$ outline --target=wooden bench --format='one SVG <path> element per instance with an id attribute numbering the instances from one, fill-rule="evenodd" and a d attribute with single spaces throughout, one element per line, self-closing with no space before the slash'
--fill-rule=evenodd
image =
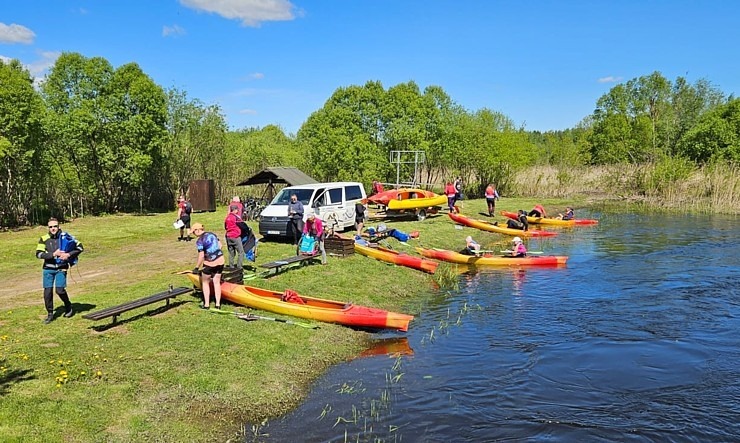
<path id="1" fill-rule="evenodd" d="M 322 258 L 318 255 L 298 255 L 292 257 L 267 263 L 260 265 L 260 267 L 270 270 L 274 269 L 276 274 L 279 273 L 281 268 L 285 266 L 298 263 L 301 266 L 309 264 L 313 260 L 319 260 Z"/>
<path id="2" fill-rule="evenodd" d="M 115 324 L 119 315 L 125 312 L 154 303 L 164 300 L 166 301 L 165 306 L 169 305 L 170 298 L 192 292 L 192 288 L 181 287 L 175 288 L 170 289 L 150 296 L 138 299 L 125 303 L 88 314 L 82 316 L 84 318 L 95 321 L 110 317 L 113 317 L 112 324 Z"/>

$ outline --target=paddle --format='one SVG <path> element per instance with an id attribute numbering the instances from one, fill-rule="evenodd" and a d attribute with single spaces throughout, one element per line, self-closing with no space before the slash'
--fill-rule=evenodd
<path id="1" fill-rule="evenodd" d="M 542 251 L 527 251 L 527 254 L 536 255 L 541 255 L 545 253 Z M 501 250 L 500 252 L 504 254 L 510 254 L 514 252 L 510 250 L 509 250 Z"/>
<path id="2" fill-rule="evenodd" d="M 237 317 L 246 321 L 262 320 L 266 320 L 279 322 L 298 326 L 311 329 L 320 329 L 319 325 L 312 324 L 276 318 L 257 315 L 255 314 L 248 313 L 246 314 L 241 314 L 237 315 Z"/>
<path id="3" fill-rule="evenodd" d="M 250 313 L 245 314 L 234 311 L 234 312 L 219 309 L 211 308 L 208 312 L 219 314 L 234 315 L 237 317 L 246 321 L 267 320 L 290 324 L 306 328 L 313 329 L 318 329 L 320 326 L 308 323 L 294 321 L 275 318 L 262 316 Z"/>

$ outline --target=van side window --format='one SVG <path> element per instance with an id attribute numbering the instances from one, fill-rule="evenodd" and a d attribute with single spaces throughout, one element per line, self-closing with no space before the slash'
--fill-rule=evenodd
<path id="1" fill-rule="evenodd" d="M 330 189 L 328 193 L 329 193 L 330 199 L 332 204 L 340 204 L 343 202 L 342 197 L 342 188 L 333 188 L 335 189 Z"/>
<path id="2" fill-rule="evenodd" d="M 361 192 L 360 186 L 356 185 L 352 185 L 350 186 L 346 186 L 345 189 L 345 193 L 347 201 L 358 200 L 362 199 L 363 197 L 362 190 Z"/>

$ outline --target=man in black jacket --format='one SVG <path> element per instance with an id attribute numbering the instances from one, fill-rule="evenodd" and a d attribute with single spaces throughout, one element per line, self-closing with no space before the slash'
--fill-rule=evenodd
<path id="1" fill-rule="evenodd" d="M 43 277 L 44 299 L 47 315 L 43 323 L 47 324 L 54 320 L 53 295 L 54 286 L 56 289 L 56 293 L 63 302 L 65 307 L 64 317 L 68 318 L 74 315 L 73 308 L 66 290 L 66 280 L 67 270 L 77 262 L 77 257 L 84 251 L 83 246 L 71 234 L 61 231 L 58 219 L 50 218 L 48 222 L 49 233 L 39 239 L 36 249 L 36 257 L 43 260 Z"/>

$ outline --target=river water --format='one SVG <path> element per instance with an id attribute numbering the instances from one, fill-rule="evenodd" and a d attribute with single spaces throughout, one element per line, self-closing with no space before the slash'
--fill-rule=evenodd
<path id="1" fill-rule="evenodd" d="M 600 220 L 599 226 L 561 229 L 555 239 L 530 240 L 528 248 L 571 257 L 566 268 L 486 269 L 462 274 L 458 291 L 435 291 L 402 340 L 395 334 L 377 335 L 400 353 L 362 358 L 335 367 L 316 383 L 304 405 L 282 418 L 254 428 L 247 441 L 282 442 L 461 442 L 522 441 L 605 442 L 624 441 L 719 442 L 740 441 L 740 231 L 737 218 L 717 216 L 674 216 L 584 213 Z"/>

